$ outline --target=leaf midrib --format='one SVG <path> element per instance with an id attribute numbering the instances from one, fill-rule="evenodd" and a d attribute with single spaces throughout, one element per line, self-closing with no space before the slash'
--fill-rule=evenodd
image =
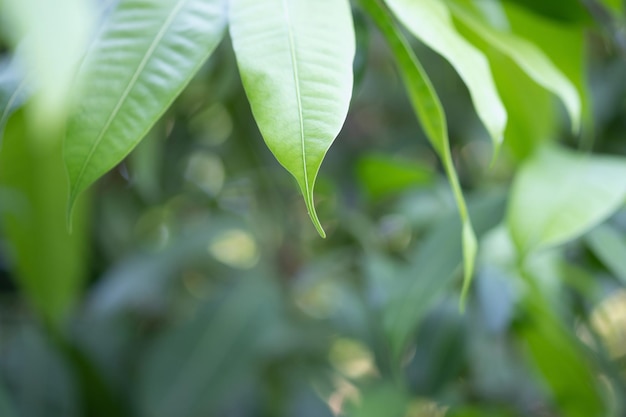
<path id="1" fill-rule="evenodd" d="M 179 0 L 176 5 L 169 14 L 163 25 L 150 45 L 139 65 L 135 71 L 123 93 L 120 97 L 103 128 L 98 135 L 95 142 L 91 147 L 81 167 L 81 169 L 72 188 L 72 196 L 74 197 L 80 185 L 83 180 L 86 169 L 90 162 L 94 154 L 114 120 L 136 84 L 139 77 L 145 68 L 148 62 L 152 57 L 158 45 L 171 25 L 173 21 L 188 0 Z"/>
<path id="2" fill-rule="evenodd" d="M 292 63 L 295 87 L 295 91 L 297 103 L 298 117 L 299 121 L 302 156 L 303 173 L 305 190 L 305 199 L 312 204 L 310 201 L 310 194 L 306 160 L 306 150 L 304 132 L 303 112 L 300 88 L 300 84 L 299 69 L 297 60 L 296 47 L 293 31 L 293 28 L 287 0 L 282 0 L 289 42 L 290 56 Z"/>

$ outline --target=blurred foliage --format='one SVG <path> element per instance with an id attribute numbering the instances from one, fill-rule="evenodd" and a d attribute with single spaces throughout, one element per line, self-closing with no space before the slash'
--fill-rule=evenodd
<path id="1" fill-rule="evenodd" d="M 321 417 L 623 416 L 626 411 L 626 179 L 626 55 L 619 41 L 626 19 L 620 2 L 506 0 L 504 9 L 515 32 L 536 43 L 574 83 L 583 97 L 583 133 L 572 135 L 564 107 L 495 49 L 467 34 L 487 55 L 510 118 L 500 156 L 492 164 L 489 137 L 473 111 L 469 94 L 450 65 L 417 42 L 412 45 L 433 81 L 446 111 L 454 159 L 481 247 L 465 313 L 458 312 L 462 272 L 461 224 L 443 169 L 417 121 L 382 36 L 364 13 L 355 7 L 357 38 L 356 81 L 349 117 L 319 174 L 316 203 L 328 237 L 322 240 L 313 229 L 298 189 L 265 147 L 244 92 L 230 43 L 223 43 L 133 153 L 98 183 L 79 205 L 69 234 L 65 221 L 68 187 L 62 167 L 58 134 L 33 124 L 31 104 L 12 114 L 24 98 L 10 64 L 0 66 L 1 102 L 0 128 L 7 122 L 0 162 L 0 417 L 138 416 Z M 0 48 L 8 64 L 10 48 Z M 2 26 L 5 45 L 11 44 Z"/>

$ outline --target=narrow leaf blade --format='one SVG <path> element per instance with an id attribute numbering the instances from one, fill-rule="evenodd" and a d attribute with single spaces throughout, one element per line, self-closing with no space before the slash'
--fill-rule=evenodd
<path id="1" fill-rule="evenodd" d="M 395 15 L 411 33 L 432 49 L 449 61 L 466 84 L 479 117 L 489 133 L 496 148 L 496 154 L 502 141 L 507 121 L 507 115 L 506 110 L 499 97 L 487 60 L 483 54 L 468 42 L 459 34 L 454 26 L 450 12 L 444 2 L 437 0 L 386 0 L 387 4 Z"/>
<path id="2" fill-rule="evenodd" d="M 79 108 L 70 121 L 64 149 L 65 162 L 71 183 L 70 208 L 80 193 L 123 159 L 138 143 L 169 106 L 212 52 L 221 39 L 225 25 L 225 8 L 222 0 L 121 0 L 111 15 L 99 38 L 95 42 L 84 62 L 79 82 L 82 93 L 78 100 Z"/>
<path id="3" fill-rule="evenodd" d="M 267 145 L 277 159 L 296 179 L 304 197 L 309 214 L 319 233 L 325 235 L 315 211 L 313 193 L 316 178 L 325 154 L 338 134 L 346 118 L 353 87 L 352 63 L 355 53 L 355 37 L 349 1 L 344 0 L 232 0 L 230 6 L 230 32 L 242 80 L 256 121 Z"/>
<path id="4" fill-rule="evenodd" d="M 464 269 L 464 282 L 461 303 L 462 308 L 470 285 L 473 273 L 477 251 L 477 241 L 459 181 L 451 155 L 445 114 L 438 96 L 428 76 L 406 40 L 394 24 L 389 14 L 377 0 L 362 0 L 362 3 L 382 32 L 391 48 L 397 62 L 410 99 L 419 120 L 428 138 L 441 159 L 452 188 L 462 222 L 462 234 Z"/>

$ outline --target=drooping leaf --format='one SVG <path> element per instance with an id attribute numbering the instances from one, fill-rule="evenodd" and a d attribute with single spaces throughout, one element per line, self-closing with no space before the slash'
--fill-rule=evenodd
<path id="1" fill-rule="evenodd" d="M 560 244 L 579 236 L 606 218 L 622 204 L 626 195 L 626 160 L 616 157 L 583 155 L 555 147 L 543 147 L 523 165 L 514 182 L 507 217 L 507 223 L 514 241 L 521 254 L 525 254 L 529 251 Z"/>
<path id="2" fill-rule="evenodd" d="M 389 14 L 377 0 L 363 0 L 362 3 L 380 28 L 394 54 L 411 101 L 417 116 L 429 140 L 441 159 L 452 188 L 462 222 L 462 234 L 464 266 L 464 287 L 462 297 L 462 303 L 468 291 L 474 269 L 474 265 L 477 251 L 477 240 L 470 220 L 460 184 L 451 156 L 446 119 L 441 103 L 425 71 L 406 40 L 394 24 Z"/>
<path id="3" fill-rule="evenodd" d="M 232 0 L 230 6 L 230 32 L 242 80 L 256 121 L 267 145 L 277 159 L 296 179 L 304 197 L 309 214 L 319 233 L 325 235 L 315 211 L 313 193 L 316 178 L 325 154 L 338 134 L 346 118 L 352 91 L 353 79 L 352 64 L 355 54 L 355 37 L 350 6 L 348 0 Z"/>
<path id="4" fill-rule="evenodd" d="M 43 319 L 51 324 L 59 324 L 69 313 L 81 291 L 86 275 L 85 269 L 88 261 L 88 229 L 86 201 L 79 201 L 76 207 L 76 217 L 73 233 L 68 233 L 64 223 L 68 193 L 66 172 L 63 167 L 61 141 L 59 137 L 49 142 L 55 146 L 39 147 L 40 142 L 34 137 L 22 111 L 13 114 L 7 125 L 5 138 L 0 156 L 0 185 L 12 195 L 1 212 L 3 235 L 7 238 L 10 257 L 18 283 L 32 306 Z"/>
<path id="5" fill-rule="evenodd" d="M 225 5 L 223 0 L 121 0 L 109 17 L 100 35 L 90 49 L 81 70 L 78 83 L 82 92 L 78 98 L 78 110 L 70 120 L 64 148 L 65 161 L 71 183 L 70 208 L 80 193 L 119 162 L 133 149 L 165 111 L 209 56 L 222 38 L 225 25 Z"/>
<path id="6" fill-rule="evenodd" d="M 494 29 L 464 8 L 451 2 L 451 10 L 454 16 L 461 21 L 475 33 L 496 49 L 510 58 L 530 77 L 536 82 L 559 97 L 563 102 L 570 116 L 573 131 L 578 131 L 581 121 L 581 101 L 577 90 L 570 80 L 552 62 L 542 50 L 527 40 L 509 32 Z"/>
<path id="7" fill-rule="evenodd" d="M 485 126 L 493 141 L 497 151 L 502 141 L 507 121 L 507 114 L 498 94 L 487 60 L 483 54 L 460 35 L 453 24 L 452 17 L 445 3 L 439 0 L 385 0 L 395 15 L 407 28 L 414 35 L 432 49 L 449 61 L 466 84 L 479 117 Z"/>

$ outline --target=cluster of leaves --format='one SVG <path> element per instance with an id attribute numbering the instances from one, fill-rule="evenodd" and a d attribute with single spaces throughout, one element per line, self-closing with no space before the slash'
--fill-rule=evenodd
<path id="1" fill-rule="evenodd" d="M 54 2 L 1 0 L 3 36 L 11 51 L 0 75 L 0 127 L 5 130 L 0 159 L 3 231 L 10 272 L 45 326 L 21 319 L 7 324 L 7 341 L 0 340 L 4 378 L 0 379 L 1 415 L 330 415 L 339 411 L 356 416 L 382 415 L 439 416 L 450 406 L 450 415 L 621 415 L 625 381 L 618 365 L 624 354 L 611 321 L 624 309 L 623 203 L 626 196 L 626 158 L 575 152 L 554 143 L 555 139 L 581 136 L 582 143 L 626 132 L 614 124 L 624 89 L 605 73 L 602 111 L 592 108 L 585 67 L 585 34 L 595 18 L 577 1 L 360 0 L 351 6 L 348 0 L 118 0 L 93 7 L 80 0 Z M 323 159 L 348 118 L 342 134 L 358 155 L 336 144 L 344 165 L 355 163 L 364 198 L 360 203 L 337 199 L 346 172 L 334 167 L 336 181 L 320 181 L 332 242 L 314 241 L 301 225 L 303 211 L 277 177 L 267 173 L 273 162 L 258 144 L 259 132 L 274 157 L 296 178 L 310 219 L 323 236 L 312 195 Z M 361 156 L 355 141 L 378 136 L 395 123 L 392 136 L 409 140 L 400 153 L 421 154 L 409 163 L 378 155 Z M 589 11 L 601 12 L 605 30 L 619 47 L 622 4 L 610 0 L 589 3 Z M 110 175 L 97 197 L 85 190 L 120 163 L 135 149 L 121 175 Z M 456 300 L 467 293 L 474 272 L 478 283 L 466 315 L 458 315 Z M 378 67 L 390 50 L 398 72 Z M 86 276 L 96 279 L 88 297 L 81 299 Z M 449 184 L 438 184 L 436 156 Z M 453 82 L 466 87 L 467 95 L 447 90 Z M 98 253 L 89 255 L 91 224 Z M 468 142 L 454 150 L 449 137 Z M 461 269 L 465 277 L 461 291 L 455 285 Z M 66 231 L 67 200 L 73 232 Z M 417 116 L 424 138 L 410 121 Z M 570 123 L 562 130 L 562 113 L 567 113 Z M 623 144 L 607 151 L 624 155 Z M 382 93 L 400 82 L 405 88 Z M 490 138 L 493 151 L 481 145 Z"/>

